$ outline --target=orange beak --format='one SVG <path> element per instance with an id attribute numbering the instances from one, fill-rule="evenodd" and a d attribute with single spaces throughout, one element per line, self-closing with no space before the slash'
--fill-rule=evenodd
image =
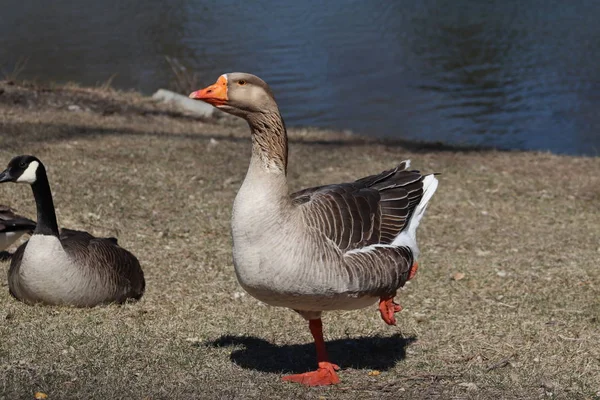
<path id="1" fill-rule="evenodd" d="M 214 106 L 224 105 L 228 101 L 227 86 L 227 78 L 222 74 L 214 84 L 207 87 L 203 89 L 195 91 L 189 95 L 189 98 L 197 100 L 201 100 L 210 104 Z"/>

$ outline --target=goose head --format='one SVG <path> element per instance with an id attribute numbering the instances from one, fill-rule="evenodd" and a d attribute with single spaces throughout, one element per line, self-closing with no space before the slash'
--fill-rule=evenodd
<path id="1" fill-rule="evenodd" d="M 13 158 L 9 163 L 6 169 L 0 173 L 0 183 L 6 182 L 25 183 L 33 185 L 38 180 L 38 172 L 42 171 L 44 168 L 40 160 L 33 156 L 27 155 L 21 155 Z"/>
<path id="2" fill-rule="evenodd" d="M 196 100 L 201 100 L 223 111 L 243 118 L 248 119 L 257 114 L 272 112 L 278 112 L 278 108 L 271 90 L 267 84 L 260 78 L 252 74 L 235 72 L 221 75 L 215 83 L 203 89 L 198 90 L 190 94 L 189 97 Z"/>

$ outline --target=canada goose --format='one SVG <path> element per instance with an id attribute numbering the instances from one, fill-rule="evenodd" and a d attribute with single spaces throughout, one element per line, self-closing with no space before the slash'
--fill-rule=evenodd
<path id="1" fill-rule="evenodd" d="M 244 73 L 229 73 L 220 76 L 215 84 L 190 94 L 190 98 L 204 101 L 222 110 L 245 119 L 249 124 L 252 140 L 252 155 L 246 176 L 234 202 L 232 219 L 233 257 L 236 275 L 243 288 L 256 298 L 271 305 L 291 308 L 307 319 L 316 345 L 318 369 L 307 373 L 285 376 L 284 380 L 310 385 L 325 385 L 338 383 L 337 366 L 329 361 L 323 338 L 321 317 L 322 311 L 340 309 L 347 310 L 363 308 L 379 300 L 379 309 L 384 322 L 395 325 L 394 313 L 402 309 L 393 300 L 397 290 L 416 273 L 419 251 L 416 240 L 416 230 L 429 201 L 436 190 L 438 182 L 434 175 L 422 175 L 417 171 L 408 170 L 410 164 L 408 160 L 393 169 L 352 182 L 316 187 L 289 194 L 286 176 L 288 145 L 286 128 L 270 88 L 258 77 Z"/>
<path id="2" fill-rule="evenodd" d="M 18 299 L 30 304 L 39 303 L 53 305 L 60 304 L 84 307 L 89 307 L 104 303 L 123 302 L 129 298 L 140 299 L 145 287 L 143 272 L 136 257 L 118 245 L 116 238 L 97 238 L 86 232 L 64 229 L 59 233 L 52 196 L 45 168 L 41 161 L 34 156 L 24 155 L 13 158 L 8 165 L 7 169 L 0 173 L 0 182 L 30 183 L 35 198 L 37 210 L 37 225 L 29 241 L 20 246 L 13 255 L 8 274 L 9 288 L 12 295 Z"/>
<path id="3" fill-rule="evenodd" d="M 27 233 L 31 233 L 35 228 L 36 226 L 35 222 L 19 215 L 15 214 L 13 209 L 5 205 L 0 205 L 0 251 L 4 251 L 15 242 L 23 235 Z"/>

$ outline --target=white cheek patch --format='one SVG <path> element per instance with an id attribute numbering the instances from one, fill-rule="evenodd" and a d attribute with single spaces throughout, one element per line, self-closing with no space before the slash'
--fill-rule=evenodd
<path id="1" fill-rule="evenodd" d="M 27 168 L 16 181 L 18 183 L 26 183 L 33 184 L 36 180 L 36 175 L 37 169 L 40 163 L 36 161 L 32 161 Z"/>

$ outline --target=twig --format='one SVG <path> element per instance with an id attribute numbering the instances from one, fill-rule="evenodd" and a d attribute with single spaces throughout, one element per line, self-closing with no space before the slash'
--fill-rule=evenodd
<path id="1" fill-rule="evenodd" d="M 516 356 L 516 353 L 514 353 L 509 356 L 493 364 L 487 368 L 486 367 L 486 372 L 487 372 L 500 368 L 502 368 L 508 365 L 511 359 Z"/>
<path id="2" fill-rule="evenodd" d="M 582 314 L 585 312 L 581 310 L 567 309 L 554 309 L 550 311 L 553 312 L 564 312 L 569 313 Z"/>
<path id="3" fill-rule="evenodd" d="M 517 308 L 517 306 L 509 304 L 494 300 L 487 299 L 480 296 L 479 296 L 482 300 L 489 304 L 493 304 L 502 306 L 510 308 Z"/>
<path id="4" fill-rule="evenodd" d="M 16 63 L 13 68 L 14 69 L 10 72 L 5 72 L 2 68 L 2 74 L 4 75 L 4 79 L 8 81 L 16 81 L 18 77 L 21 73 L 26 67 L 29 61 L 29 57 L 21 57 Z"/>
<path id="5" fill-rule="evenodd" d="M 190 70 L 180 62 L 177 58 L 165 56 L 165 58 L 170 67 L 174 77 L 174 85 L 176 90 L 180 92 L 186 93 L 194 89 L 199 86 L 199 82 L 200 80 L 198 74 L 194 72 L 190 72 Z"/>
<path id="6" fill-rule="evenodd" d="M 513 308 L 511 309 L 518 308 L 516 307 L 518 306 L 509 304 L 494 300 L 488 299 L 480 295 L 469 289 L 459 282 L 455 281 L 457 286 L 465 292 L 470 294 L 476 298 L 476 299 L 481 300 L 489 304 L 503 306 L 509 308 Z"/>
<path id="7" fill-rule="evenodd" d="M 457 374 L 419 374 L 417 375 L 403 377 L 400 379 L 407 380 L 430 380 L 434 381 L 449 378 L 456 378 L 461 376 Z"/>
<path id="8" fill-rule="evenodd" d="M 583 341 L 586 339 L 581 338 L 577 338 L 567 337 L 560 334 L 558 334 L 559 337 L 564 340 L 571 341 Z"/>
<path id="9" fill-rule="evenodd" d="M 396 392 L 396 387 L 400 385 L 402 381 L 438 381 L 444 379 L 455 379 L 460 377 L 462 375 L 456 374 L 419 374 L 405 377 L 400 377 L 394 382 L 387 383 L 380 385 L 367 388 L 360 387 L 354 386 L 345 387 L 341 387 L 337 390 L 352 390 L 357 391 L 380 392 Z"/>

